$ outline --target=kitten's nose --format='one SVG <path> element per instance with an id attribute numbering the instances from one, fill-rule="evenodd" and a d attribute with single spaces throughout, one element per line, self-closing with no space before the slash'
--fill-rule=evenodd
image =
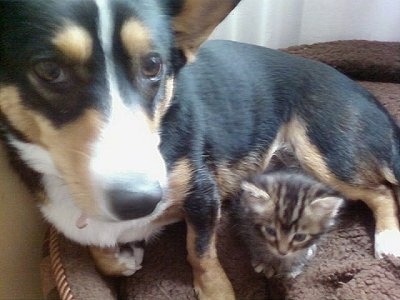
<path id="1" fill-rule="evenodd" d="M 280 254 L 278 255 L 285 256 L 289 253 L 289 249 L 288 245 L 281 245 L 281 244 L 279 245 L 278 243 L 277 252 Z"/>
<path id="2" fill-rule="evenodd" d="M 288 250 L 284 250 L 278 249 L 278 253 L 282 256 L 286 256 L 288 254 Z"/>

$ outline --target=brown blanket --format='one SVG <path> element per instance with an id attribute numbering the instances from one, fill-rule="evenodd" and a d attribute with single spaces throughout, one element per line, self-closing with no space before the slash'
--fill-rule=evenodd
<path id="1" fill-rule="evenodd" d="M 225 207 L 222 222 L 219 228 L 218 250 L 221 261 L 229 277 L 240 300 L 283 299 L 315 300 L 328 299 L 354 300 L 363 299 L 379 300 L 384 299 L 400 299 L 400 259 L 391 257 L 376 261 L 373 255 L 374 220 L 369 210 L 360 202 L 350 202 L 343 210 L 337 228 L 328 234 L 320 245 L 316 256 L 302 274 L 290 281 L 266 280 L 262 275 L 254 273 L 250 264 L 249 257 L 235 232 L 235 225 L 230 221 L 229 207 Z M 53 235 L 51 251 L 53 262 L 53 267 L 58 273 L 59 282 L 63 282 L 76 299 L 195 299 L 192 287 L 192 277 L 190 267 L 186 261 L 185 240 L 185 228 L 183 224 L 176 224 L 169 227 L 147 247 L 142 269 L 129 278 L 113 280 L 100 276 L 95 270 L 86 249 L 77 246 L 58 235 Z M 377 96 L 395 117 L 400 121 L 400 62 L 400 43 L 387 43 L 356 41 L 347 41 L 317 44 L 309 46 L 291 47 L 285 51 L 323 61 L 350 75 Z"/>

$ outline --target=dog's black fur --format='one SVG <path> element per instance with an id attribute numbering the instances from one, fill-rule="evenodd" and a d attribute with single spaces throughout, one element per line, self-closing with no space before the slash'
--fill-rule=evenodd
<path id="1" fill-rule="evenodd" d="M 115 35 L 112 40 L 112 56 L 115 62 L 115 74 L 124 104 L 131 109 L 141 106 L 149 119 L 154 120 L 162 101 L 170 101 L 161 117 L 159 128 L 161 143 L 159 148 L 169 174 L 181 175 L 178 184 L 169 177 L 169 189 L 172 194 L 184 191 L 176 197 L 183 200 L 177 204 L 188 225 L 188 257 L 193 267 L 195 284 L 201 298 L 226 299 L 233 297 L 230 285 L 222 274 L 215 252 L 215 231 L 221 207 L 221 199 L 236 195 L 242 179 L 252 173 L 261 172 L 267 165 L 273 151 L 281 145 L 291 148 L 303 167 L 307 169 L 317 178 L 332 186 L 350 198 L 361 198 L 374 210 L 377 220 L 377 234 L 387 230 L 399 233 L 395 201 L 392 190 L 397 188 L 400 177 L 399 154 L 400 130 L 385 109 L 365 89 L 327 65 L 264 48 L 245 44 L 223 41 L 207 42 L 197 53 L 195 61 L 191 63 L 194 53 L 210 31 L 239 1 L 221 1 L 220 5 L 207 0 L 202 3 L 190 0 L 148 1 L 121 0 L 112 2 Z M 3 135 L 11 150 L 20 155 L 13 140 L 44 147 L 53 156 L 53 148 L 35 135 L 18 116 L 19 111 L 48 120 L 52 132 L 60 132 L 79 121 L 87 110 L 92 110 L 101 115 L 101 121 L 106 123 L 112 113 L 106 74 L 106 59 L 99 38 L 99 11 L 94 1 L 2 1 L 0 5 L 0 112 Z M 54 34 L 66 26 L 65 19 L 84 30 L 92 40 L 91 54 L 83 64 L 66 59 L 54 45 Z M 151 181 L 149 194 L 140 198 L 110 199 L 111 204 L 107 204 L 114 222 L 149 216 L 162 197 Z M 139 67 L 130 61 L 136 59 L 120 39 L 119 32 L 128 20 L 133 18 L 138 21 L 149 33 L 152 57 Z M 189 14 L 203 8 L 210 12 L 221 6 L 226 8 L 208 18 L 202 13 L 196 18 Z M 166 82 L 173 77 L 174 82 L 173 97 L 167 100 Z M 21 157 L 21 161 L 38 175 L 39 180 L 32 187 L 41 185 L 41 172 Z M 95 220 L 97 216 L 73 199 L 84 215 Z M 50 221 L 68 236 L 82 242 L 66 229 L 49 217 Z M 128 178 L 127 194 L 137 187 L 135 178 Z M 67 76 L 58 81 L 51 77 L 61 70 Z M 377 249 L 377 255 L 393 253 L 392 248 Z M 158 57 L 162 63 L 162 71 L 152 76 L 146 76 L 157 70 Z M 129 140 L 131 128 L 122 134 Z M 190 15 L 184 23 L 178 18 Z M 30 125 L 36 125 L 37 118 L 32 118 Z M 94 246 L 104 246 L 100 243 L 89 242 Z M 64 174 L 62 168 L 56 161 L 57 168 Z M 137 148 L 141 148 L 141 141 L 137 140 Z M 183 161 L 186 168 L 179 169 Z M 40 65 L 50 61 L 52 65 Z"/>

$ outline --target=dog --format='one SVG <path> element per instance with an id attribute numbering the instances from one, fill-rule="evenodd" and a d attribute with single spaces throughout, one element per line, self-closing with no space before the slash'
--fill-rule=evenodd
<path id="1" fill-rule="evenodd" d="M 193 269 L 194 287 L 200 299 L 234 299 L 233 289 L 218 259 L 216 249 L 216 230 L 223 200 L 236 196 L 242 179 L 265 169 L 273 153 L 283 146 L 291 149 L 303 168 L 350 199 L 361 199 L 373 210 L 376 219 L 375 254 L 378 258 L 390 254 L 400 256 L 400 239 L 396 194 L 400 181 L 399 128 L 373 96 L 348 78 L 327 65 L 256 46 L 225 41 L 204 42 L 213 30 L 239 2 L 239 0 L 90 0 L 58 1 L 0 1 L 0 115 L 2 136 L 10 153 L 10 160 L 37 198 L 39 207 L 45 218 L 67 237 L 83 245 L 88 245 L 98 269 L 106 275 L 131 275 L 140 268 L 143 256 L 143 241 L 147 241 L 166 225 L 183 219 L 187 225 L 187 258 Z"/>

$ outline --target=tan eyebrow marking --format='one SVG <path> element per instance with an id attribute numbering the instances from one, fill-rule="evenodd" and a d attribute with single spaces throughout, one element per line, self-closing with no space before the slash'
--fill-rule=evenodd
<path id="1" fill-rule="evenodd" d="M 93 48 L 93 40 L 88 31 L 84 28 L 80 26 L 72 24 L 73 25 L 68 24 L 58 32 L 56 34 L 52 41 L 55 46 L 68 58 L 78 63 L 82 64 L 88 61 L 92 54 Z"/>
<path id="2" fill-rule="evenodd" d="M 129 19 L 122 25 L 120 33 L 120 37 L 124 48 L 127 52 L 130 57 L 137 57 L 138 55 L 142 55 L 150 51 L 151 47 L 151 42 L 150 33 L 143 23 L 138 20 L 132 18 Z"/>

